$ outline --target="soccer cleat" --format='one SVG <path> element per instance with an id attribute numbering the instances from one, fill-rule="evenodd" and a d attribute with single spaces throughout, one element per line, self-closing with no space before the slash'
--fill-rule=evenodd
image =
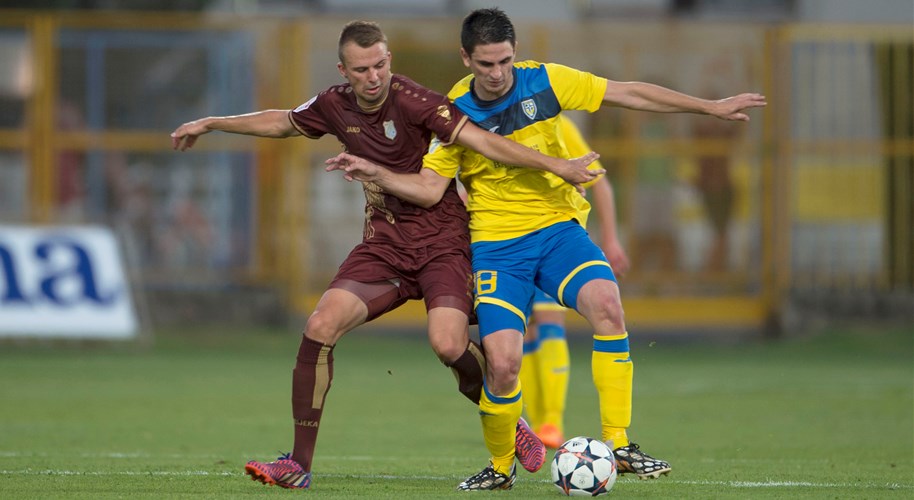
<path id="1" fill-rule="evenodd" d="M 632 473 L 636 474 L 639 479 L 658 478 L 662 475 L 668 474 L 671 470 L 670 464 L 664 461 L 656 459 L 641 451 L 639 445 L 631 442 L 628 446 L 616 448 L 613 452 L 616 460 L 618 474 Z"/>
<path id="2" fill-rule="evenodd" d="M 554 424 L 545 423 L 540 426 L 536 434 L 547 448 L 558 449 L 565 442 L 561 430 Z"/>
<path id="3" fill-rule="evenodd" d="M 305 489 L 309 488 L 311 480 L 311 472 L 305 472 L 301 466 L 295 461 L 291 459 L 289 454 L 283 454 L 274 462 L 263 463 L 255 461 L 249 461 L 245 466 L 246 473 L 251 476 L 252 480 L 259 481 L 264 484 L 271 485 L 277 485 L 284 488 L 295 489 Z"/>
<path id="4" fill-rule="evenodd" d="M 516 427 L 516 442 L 515 449 L 516 457 L 526 471 L 531 472 L 535 472 L 539 470 L 545 462 L 546 456 L 546 449 L 543 443 L 532 430 L 524 419 L 520 418 Z"/>
<path id="5" fill-rule="evenodd" d="M 511 489 L 516 479 L 516 466 L 512 464 L 510 475 L 506 475 L 495 471 L 491 463 L 480 472 L 460 483 L 457 488 L 458 491 L 503 490 Z"/>

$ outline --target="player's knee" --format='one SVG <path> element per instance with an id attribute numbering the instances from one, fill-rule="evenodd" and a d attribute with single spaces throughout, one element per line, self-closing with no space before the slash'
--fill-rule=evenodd
<path id="1" fill-rule="evenodd" d="M 318 311 L 314 311 L 308 319 L 305 329 L 304 335 L 313 340 L 321 342 L 328 345 L 334 345 L 342 334 L 336 321 L 332 320 L 329 316 Z"/>
<path id="2" fill-rule="evenodd" d="M 608 325 L 613 332 L 621 332 L 625 330 L 624 312 L 618 288 L 613 282 L 601 280 L 588 283 L 581 291 L 578 300 L 581 311 L 594 325 Z"/>
<path id="3" fill-rule="evenodd" d="M 488 388 L 494 395 L 503 396 L 509 393 L 516 387 L 520 369 L 520 361 L 509 357 L 499 357 L 491 358 L 487 357 L 487 375 L 486 384 Z"/>
<path id="4" fill-rule="evenodd" d="M 462 338 L 438 337 L 432 337 L 431 346 L 436 355 L 442 363 L 448 365 L 458 359 L 467 349 L 467 340 Z"/>
<path id="5" fill-rule="evenodd" d="M 606 313 L 607 320 L 613 325 L 614 329 L 621 331 L 625 330 L 624 312 L 620 299 L 619 301 L 617 295 L 615 300 L 609 300 L 604 303 L 603 308 Z"/>

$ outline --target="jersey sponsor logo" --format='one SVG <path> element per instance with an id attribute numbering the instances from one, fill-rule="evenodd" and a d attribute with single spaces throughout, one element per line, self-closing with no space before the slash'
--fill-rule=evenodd
<path id="1" fill-rule="evenodd" d="M 447 105 L 439 105 L 437 109 L 436 114 L 444 119 L 449 124 L 452 119 L 450 111 Z"/>
<path id="2" fill-rule="evenodd" d="M 532 99 L 527 99 L 521 102 L 522 109 L 524 113 L 528 118 L 532 120 L 536 117 L 537 111 L 537 107 L 535 101 Z"/>
<path id="3" fill-rule="evenodd" d="M 349 133 L 360 133 L 360 127 L 356 126 L 347 126 L 346 128 L 346 132 Z"/>
<path id="4" fill-rule="evenodd" d="M 393 120 L 383 121 L 384 132 L 386 137 L 391 140 L 395 139 L 397 135 L 397 131 Z"/>
<path id="5" fill-rule="evenodd" d="M 309 108 L 311 104 L 315 102 L 317 96 L 315 96 L 310 99 L 296 108 L 295 108 L 294 112 L 300 112 Z"/>

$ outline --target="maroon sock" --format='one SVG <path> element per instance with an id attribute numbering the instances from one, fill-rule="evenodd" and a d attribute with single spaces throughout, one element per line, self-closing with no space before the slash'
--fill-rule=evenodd
<path id="1" fill-rule="evenodd" d="M 333 374 L 333 347 L 303 336 L 293 373 L 292 390 L 292 410 L 294 422 L 294 445 L 291 458 L 300 464 L 306 471 L 310 471 L 325 398 L 330 387 Z"/>
<path id="2" fill-rule="evenodd" d="M 473 403 L 478 405 L 480 400 L 485 368 L 485 359 L 481 346 L 475 342 L 471 340 L 463 354 L 456 360 L 448 365 L 452 370 L 458 382 L 458 390 Z"/>

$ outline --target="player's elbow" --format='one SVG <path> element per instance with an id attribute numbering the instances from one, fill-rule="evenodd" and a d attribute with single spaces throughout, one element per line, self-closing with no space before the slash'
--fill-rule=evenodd
<path id="1" fill-rule="evenodd" d="M 416 203 L 423 208 L 429 209 L 439 203 L 444 197 L 446 189 L 443 189 L 435 183 L 425 183 L 416 193 Z"/>
<path id="2" fill-rule="evenodd" d="M 279 130 L 275 132 L 272 136 L 274 138 L 286 138 L 291 137 L 295 135 L 297 135 L 294 129 L 282 129 L 284 130 Z"/>
<path id="3" fill-rule="evenodd" d="M 279 139 L 291 137 L 297 135 L 297 131 L 291 125 L 287 126 L 277 123 L 267 129 L 263 137 L 272 138 L 279 138 Z"/>
<path id="4" fill-rule="evenodd" d="M 441 196 L 435 196 L 431 193 L 426 192 L 419 196 L 417 198 L 415 201 L 417 205 L 425 209 L 429 209 L 436 205 L 441 200 Z"/>
<path id="5" fill-rule="evenodd" d="M 435 174 L 430 174 L 431 170 L 423 169 L 418 181 L 415 183 L 414 196 L 416 198 L 415 203 L 420 206 L 427 209 L 435 205 L 443 199 L 450 183 L 450 180 Z"/>

